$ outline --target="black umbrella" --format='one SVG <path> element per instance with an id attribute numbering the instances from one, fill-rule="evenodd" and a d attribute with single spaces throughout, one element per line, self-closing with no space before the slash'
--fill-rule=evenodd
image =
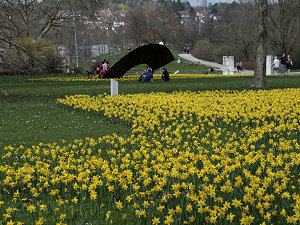
<path id="1" fill-rule="evenodd" d="M 120 78 L 129 70 L 137 65 L 141 64 L 145 64 L 149 65 L 153 72 L 157 69 L 175 60 L 174 57 L 170 51 L 166 46 L 158 44 L 148 44 L 137 48 L 132 51 L 123 57 L 113 65 L 103 77 L 104 78 Z"/>

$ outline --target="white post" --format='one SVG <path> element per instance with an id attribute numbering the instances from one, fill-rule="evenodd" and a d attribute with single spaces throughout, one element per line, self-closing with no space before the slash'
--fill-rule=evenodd
<path id="1" fill-rule="evenodd" d="M 234 56 L 223 56 L 223 75 L 230 75 L 234 74 Z"/>
<path id="2" fill-rule="evenodd" d="M 271 75 L 273 71 L 272 72 L 272 68 L 273 56 L 271 55 L 267 55 L 266 60 L 266 75 Z"/>
<path id="3" fill-rule="evenodd" d="M 229 74 L 232 75 L 234 74 L 234 56 L 228 56 L 228 64 Z"/>
<path id="4" fill-rule="evenodd" d="M 223 75 L 228 75 L 229 74 L 228 61 L 228 57 L 227 56 L 223 56 Z"/>
<path id="5" fill-rule="evenodd" d="M 117 96 L 118 94 L 118 81 L 114 80 L 115 79 L 110 79 L 111 83 L 111 96 Z"/>

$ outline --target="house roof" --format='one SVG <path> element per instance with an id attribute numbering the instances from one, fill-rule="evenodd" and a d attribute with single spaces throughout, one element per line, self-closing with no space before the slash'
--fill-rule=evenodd
<path id="1" fill-rule="evenodd" d="M 108 10 L 97 10 L 96 12 L 97 16 L 104 16 L 105 18 L 105 16 L 110 14 L 112 13 Z"/>
<path id="2" fill-rule="evenodd" d="M 204 11 L 199 11 L 198 10 L 197 15 L 209 15 L 208 11 L 202 10 Z"/>
<path id="3" fill-rule="evenodd" d="M 186 11 L 179 11 L 177 12 L 181 15 L 189 15 L 189 11 L 185 10 Z"/>

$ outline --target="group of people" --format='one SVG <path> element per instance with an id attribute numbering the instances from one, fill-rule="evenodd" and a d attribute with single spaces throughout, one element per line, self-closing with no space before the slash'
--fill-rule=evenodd
<path id="1" fill-rule="evenodd" d="M 101 79 L 99 78 L 103 78 L 103 75 L 105 75 L 109 69 L 110 67 L 110 63 L 104 59 L 101 64 L 102 65 L 96 65 L 96 61 L 94 58 L 92 61 L 92 70 L 95 71 L 96 75 L 96 78 Z M 88 72 L 87 77 L 88 75 L 88 79 L 92 79 L 91 72 Z M 94 66 L 95 65 L 97 66 Z"/>
<path id="2" fill-rule="evenodd" d="M 189 54 L 190 52 L 190 47 L 188 46 L 183 48 L 183 52 Z"/>
<path id="3" fill-rule="evenodd" d="M 110 67 L 110 66 L 109 62 L 104 59 L 101 65 L 97 65 L 93 70 L 93 64 L 95 64 L 96 63 L 92 61 L 92 70 L 96 72 L 96 78 L 100 79 L 101 78 L 106 74 Z M 144 72 L 140 77 L 138 81 L 141 82 L 146 82 L 153 81 L 153 71 L 152 69 L 148 64 L 147 67 Z M 168 81 L 170 80 L 169 72 L 164 68 L 162 68 L 162 80 L 167 82 Z M 87 74 L 87 78 L 89 79 L 93 79 L 92 76 L 92 72 L 88 71 Z"/>
<path id="4" fill-rule="evenodd" d="M 105 75 L 106 74 L 110 67 L 110 66 L 109 62 L 104 59 L 105 60 L 103 60 L 101 65 L 97 65 L 96 70 L 96 77 L 98 78 L 102 78 L 104 74 Z"/>
<path id="5" fill-rule="evenodd" d="M 275 55 L 272 67 L 275 74 L 277 75 L 279 71 L 280 68 L 281 70 L 281 74 L 286 74 L 286 69 L 287 71 L 287 73 L 290 74 L 291 66 L 292 68 L 293 63 L 290 57 L 290 55 L 283 54 L 281 58 L 279 60 Z"/>
<path id="6" fill-rule="evenodd" d="M 141 82 L 146 82 L 153 81 L 153 71 L 152 69 L 148 64 L 147 67 L 143 74 L 140 77 L 138 81 Z M 163 68 L 162 69 L 162 80 L 166 82 L 168 82 L 170 79 L 169 73 L 168 73 L 167 69 Z"/>
<path id="7" fill-rule="evenodd" d="M 288 75 L 289 73 L 290 75 L 291 68 L 293 64 L 292 60 L 291 59 L 290 55 L 283 54 L 281 58 L 279 60 L 276 55 L 274 58 L 274 60 L 272 66 L 272 68 L 275 74 L 278 75 L 279 71 L 280 69 L 282 74 L 286 75 L 286 70 Z M 242 72 L 243 70 L 243 63 L 240 61 L 239 60 L 236 64 L 236 65 L 238 72 Z"/>

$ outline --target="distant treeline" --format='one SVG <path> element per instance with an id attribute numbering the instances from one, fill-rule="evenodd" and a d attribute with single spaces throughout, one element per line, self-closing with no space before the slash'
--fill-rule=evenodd
<path id="1" fill-rule="evenodd" d="M 157 1 L 149 0 L 112 0 L 112 3 L 122 4 L 126 5 L 130 7 L 133 7 L 135 4 L 140 3 L 155 2 L 157 2 L 168 5 L 169 6 L 175 10 L 173 11 L 177 11 L 184 10 L 188 7 L 189 8 L 191 7 L 189 2 L 183 2 L 180 0 L 155 0 Z"/>

